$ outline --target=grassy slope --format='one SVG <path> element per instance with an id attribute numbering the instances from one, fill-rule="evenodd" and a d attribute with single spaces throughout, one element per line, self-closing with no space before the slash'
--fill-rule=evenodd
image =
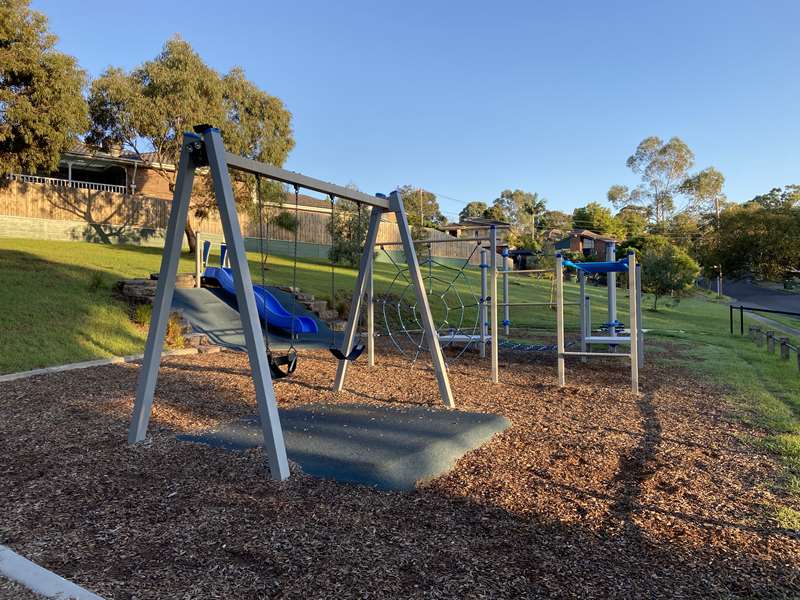
<path id="1" fill-rule="evenodd" d="M 0 349 L 0 372 L 10 372 L 104 356 L 137 353 L 143 348 L 144 334 L 129 321 L 125 305 L 110 298 L 110 286 L 118 278 L 145 277 L 159 268 L 161 250 L 80 243 L 0 239 L 0 271 L 3 275 L 3 285 L 0 289 L 0 327 L 5 341 Z M 649 336 L 672 340 L 685 346 L 691 359 L 681 364 L 729 386 L 732 402 L 749 407 L 752 421 L 771 432 L 764 443 L 784 458 L 791 472 L 800 473 L 800 375 L 793 360 L 789 365 L 746 339 L 728 335 L 728 308 L 709 296 L 698 296 L 653 312 L 647 299 L 644 317 Z M 304 291 L 326 299 L 331 296 L 329 267 L 319 260 L 298 263 L 297 284 Z M 512 302 L 549 302 L 551 282 L 514 276 L 510 289 Z M 546 307 L 512 308 L 511 317 L 515 325 L 554 331 L 554 312 Z M 375 285 L 379 293 L 388 289 L 399 296 L 407 284 L 391 264 L 376 262 Z M 284 286 L 292 282 L 292 261 L 284 257 L 270 257 L 268 283 Z M 480 287 L 479 270 L 472 268 L 455 282 L 465 304 L 474 304 L 473 292 Z M 588 286 L 587 292 L 593 299 L 593 323 L 603 323 L 606 288 Z M 336 268 L 336 287 L 345 296 L 355 283 L 356 269 Z M 567 328 L 577 329 L 577 307 L 566 307 Z M 456 272 L 446 268 L 433 268 L 432 276 L 451 281 Z M 574 283 L 565 284 L 566 301 L 577 301 L 579 291 Z M 627 322 L 627 299 L 620 293 L 618 318 Z M 254 281 L 260 280 L 257 254 L 249 255 Z M 193 260 L 188 255 L 182 258 L 180 271 L 193 271 Z M 800 478 L 789 479 L 789 487 L 800 494 Z M 464 322 L 475 323 L 473 309 Z M 434 309 L 441 314 L 441 305 L 433 301 Z"/>

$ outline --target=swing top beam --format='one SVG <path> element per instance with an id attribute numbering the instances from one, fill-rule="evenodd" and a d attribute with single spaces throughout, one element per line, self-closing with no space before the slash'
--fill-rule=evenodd
<path id="1" fill-rule="evenodd" d="M 394 211 L 398 209 L 390 199 L 371 195 L 310 177 L 274 166 L 236 155 L 230 152 L 225 152 L 225 160 L 228 166 L 232 169 L 256 175 L 261 175 L 273 180 L 336 197 L 349 200 L 388 211 Z"/>

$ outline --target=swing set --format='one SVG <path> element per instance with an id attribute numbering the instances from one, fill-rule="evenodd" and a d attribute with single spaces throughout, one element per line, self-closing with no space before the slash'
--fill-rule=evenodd
<path id="1" fill-rule="evenodd" d="M 331 343 L 330 352 L 339 361 L 331 390 L 338 392 L 343 389 L 348 364 L 364 353 L 364 344 L 356 343 L 358 323 L 370 272 L 373 252 L 382 215 L 390 211 L 395 215 L 408 268 L 408 276 L 416 296 L 416 305 L 442 401 L 448 408 L 455 406 L 438 334 L 431 312 L 404 205 L 398 191 L 387 196 L 370 195 L 230 153 L 225 150 L 220 131 L 207 125 L 201 125 L 184 134 L 162 260 L 142 366 L 139 372 L 132 418 L 128 435 L 129 444 L 145 440 L 150 419 L 167 324 L 171 310 L 177 272 L 195 173 L 198 168 L 207 168 L 213 183 L 213 192 L 221 219 L 232 280 L 242 322 L 246 348 L 251 368 L 270 477 L 280 480 L 288 478 L 289 469 L 272 379 L 289 376 L 297 367 L 294 324 L 295 315 L 290 316 L 292 339 L 289 352 L 283 357 L 268 356 L 268 338 L 262 329 L 256 296 L 258 288 L 253 286 L 240 227 L 229 169 L 294 186 L 296 212 L 300 188 L 328 195 L 334 208 L 336 199 L 346 199 L 371 209 L 367 234 L 343 336 L 340 344 Z M 295 230 L 294 246 L 293 287 L 296 291 L 297 263 L 297 235 Z M 266 283 L 267 252 L 261 252 L 262 285 Z M 331 265 L 332 295 L 335 290 L 335 267 Z M 263 235 L 263 209 L 260 227 Z M 260 210 L 264 206 L 259 194 Z"/>

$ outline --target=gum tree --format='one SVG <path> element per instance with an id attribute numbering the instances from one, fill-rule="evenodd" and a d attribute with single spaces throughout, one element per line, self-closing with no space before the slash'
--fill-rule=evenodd
<path id="1" fill-rule="evenodd" d="M 29 0 L 4 0 L 0 5 L 0 175 L 16 172 L 34 173 L 38 171 L 56 171 L 62 153 L 71 148 L 88 127 L 87 106 L 82 94 L 86 81 L 86 75 L 78 66 L 74 58 L 55 50 L 56 36 L 49 32 L 45 15 L 29 9 Z"/>
<path id="2" fill-rule="evenodd" d="M 103 145 L 122 145 L 136 154 L 174 186 L 176 174 L 172 166 L 178 161 L 183 131 L 189 131 L 195 124 L 206 123 L 219 127 L 227 148 L 233 152 L 278 166 L 283 164 L 294 145 L 291 124 L 291 115 L 281 100 L 268 94 L 247 80 L 242 69 L 235 68 L 223 76 L 207 65 L 186 41 L 177 37 L 168 41 L 159 55 L 129 72 L 111 67 L 92 83 L 89 104 L 92 125 L 88 141 Z M 238 175 L 237 201 L 251 200 L 254 183 L 253 177 Z M 193 199 L 192 209 L 196 217 L 205 218 L 213 206 L 208 193 Z M 280 187 L 262 182 L 268 199 L 283 198 Z M 196 236 L 187 222 L 186 233 L 191 251 L 196 247 Z M 207 187 L 209 182 L 200 182 Z"/>

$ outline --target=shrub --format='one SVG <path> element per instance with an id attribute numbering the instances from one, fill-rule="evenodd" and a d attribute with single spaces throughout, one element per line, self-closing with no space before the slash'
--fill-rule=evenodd
<path id="1" fill-rule="evenodd" d="M 105 281 L 104 274 L 99 271 L 93 271 L 90 275 L 89 279 L 88 290 L 92 293 L 94 293 L 104 288 L 105 288 Z"/>
<path id="2" fill-rule="evenodd" d="M 642 279 L 642 286 L 643 292 L 653 294 L 654 298 L 653 310 L 657 310 L 659 298 L 666 295 L 678 298 L 690 290 L 700 271 L 699 264 L 684 251 L 662 236 L 652 235 L 647 238 L 641 249 Z"/>
<path id="3" fill-rule="evenodd" d="M 365 244 L 370 213 L 370 210 L 359 210 L 355 203 L 344 200 L 339 200 L 332 218 L 329 223 L 329 229 L 332 239 L 332 245 L 329 252 L 329 259 L 336 264 L 346 264 L 350 266 L 356 266 L 360 259 Z"/>
<path id="4" fill-rule="evenodd" d="M 133 306 L 131 318 L 134 323 L 143 327 L 148 326 L 151 320 L 152 314 L 152 305 L 148 304 L 137 304 Z"/>
<path id="5" fill-rule="evenodd" d="M 185 339 L 181 319 L 179 315 L 173 312 L 170 315 L 167 325 L 165 340 L 167 346 L 173 348 L 181 348 L 185 346 Z M 149 327 L 152 317 L 153 308 L 151 304 L 137 304 L 132 307 L 131 316 L 131 320 L 136 324 L 143 328 Z"/>

